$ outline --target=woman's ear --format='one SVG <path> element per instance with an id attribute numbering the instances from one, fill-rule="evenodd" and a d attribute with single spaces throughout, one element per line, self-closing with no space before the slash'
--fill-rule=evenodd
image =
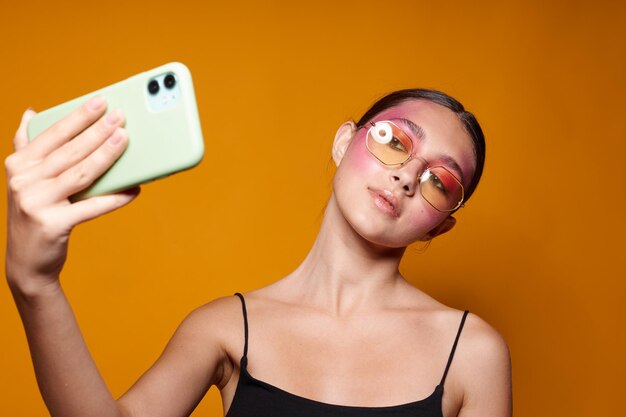
<path id="1" fill-rule="evenodd" d="M 456 219 L 452 215 L 446 217 L 443 221 L 429 232 L 426 235 L 422 240 L 431 240 L 438 236 L 439 236 L 449 231 L 454 227 L 456 223 Z"/>
<path id="2" fill-rule="evenodd" d="M 355 123 L 351 121 L 349 121 L 342 124 L 337 131 L 335 136 L 333 145 L 332 150 L 332 156 L 334 161 L 337 167 L 339 165 L 352 139 L 355 134 L 357 129 Z"/>

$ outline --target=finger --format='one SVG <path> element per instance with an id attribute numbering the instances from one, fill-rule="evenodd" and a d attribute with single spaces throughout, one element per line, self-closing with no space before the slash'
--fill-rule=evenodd
<path id="1" fill-rule="evenodd" d="M 72 139 L 96 121 L 104 112 L 106 108 L 106 104 L 103 96 L 95 96 L 75 110 L 70 114 L 49 127 L 33 139 L 28 151 L 30 158 L 37 159 L 43 158 L 53 151 Z"/>
<path id="2" fill-rule="evenodd" d="M 17 130 L 13 140 L 14 148 L 16 151 L 23 148 L 28 144 L 27 127 L 28 123 L 36 113 L 30 108 L 23 113 L 20 124 Z"/>
<path id="3" fill-rule="evenodd" d="M 40 177 L 49 178 L 55 177 L 78 163 L 91 154 L 109 138 L 114 132 L 116 128 L 122 126 L 124 122 L 124 117 L 121 110 L 114 110 L 99 120 L 77 136 L 77 137 L 49 154 L 38 168 L 38 173 Z"/>
<path id="4" fill-rule="evenodd" d="M 54 179 L 50 196 L 53 200 L 60 201 L 86 188 L 111 167 L 116 160 L 121 156 L 128 142 L 129 141 L 123 128 L 117 128 L 111 136 L 99 147 L 87 157 L 80 162 L 64 172 Z"/>
<path id="5" fill-rule="evenodd" d="M 91 198 L 74 203 L 68 206 L 64 207 L 65 213 L 70 224 L 75 225 L 79 224 L 120 208 L 128 204 L 136 198 L 140 192 L 140 187 L 137 187 L 118 193 L 107 195 L 91 197 Z"/>

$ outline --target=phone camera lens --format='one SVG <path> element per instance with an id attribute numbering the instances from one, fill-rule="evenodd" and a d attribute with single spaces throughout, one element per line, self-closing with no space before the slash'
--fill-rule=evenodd
<path id="1" fill-rule="evenodd" d="M 164 79 L 164 83 L 165 87 L 169 89 L 173 88 L 176 83 L 176 80 L 173 74 L 168 74 Z"/>
<path id="2" fill-rule="evenodd" d="M 153 95 L 158 93 L 159 89 L 160 89 L 159 84 L 156 80 L 151 80 L 148 85 L 148 89 L 149 93 Z"/>

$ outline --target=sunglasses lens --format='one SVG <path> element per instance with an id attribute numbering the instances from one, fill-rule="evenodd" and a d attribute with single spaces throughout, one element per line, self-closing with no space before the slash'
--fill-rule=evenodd
<path id="1" fill-rule="evenodd" d="M 366 143 L 368 148 L 373 155 L 383 163 L 389 165 L 394 165 L 401 164 L 407 160 L 412 152 L 412 141 L 402 130 L 393 124 L 388 122 L 378 122 L 368 130 Z"/>
<path id="2" fill-rule="evenodd" d="M 441 211 L 452 211 L 459 207 L 463 199 L 464 195 L 463 187 L 453 174 L 443 167 L 433 167 L 425 171 L 420 178 L 420 190 L 422 195 L 432 206 Z"/>

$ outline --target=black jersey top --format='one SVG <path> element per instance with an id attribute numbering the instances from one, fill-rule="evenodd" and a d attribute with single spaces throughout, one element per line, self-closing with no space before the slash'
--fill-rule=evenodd
<path id="1" fill-rule="evenodd" d="M 240 374 L 234 397 L 226 417 L 377 417 L 442 417 L 442 400 L 444 389 L 444 384 L 468 311 L 464 312 L 447 364 L 440 382 L 429 396 L 421 400 L 400 405 L 377 407 L 349 406 L 330 404 L 309 399 L 293 394 L 255 378 L 247 372 L 248 325 L 246 307 L 243 295 L 236 293 L 241 300 L 244 319 L 245 342 L 243 355 L 240 364 Z"/>

